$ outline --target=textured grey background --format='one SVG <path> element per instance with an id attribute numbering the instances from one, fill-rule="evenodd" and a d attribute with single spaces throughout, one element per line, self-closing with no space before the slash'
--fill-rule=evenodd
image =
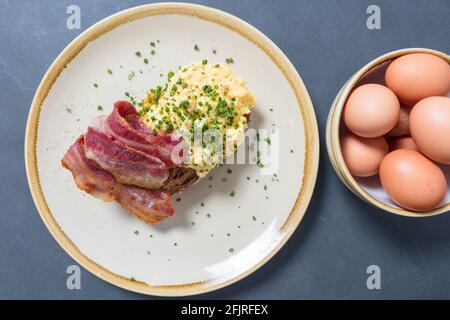
<path id="1" fill-rule="evenodd" d="M 424 219 L 409 219 L 387 214 L 364 203 L 351 194 L 338 180 L 329 163 L 323 139 L 327 114 L 336 93 L 353 72 L 372 59 L 391 50 L 408 47 L 427 47 L 450 53 L 450 4 L 449 0 L 415 1 L 384 1 L 366 0 L 328 1 L 213 0 L 196 2 L 225 10 L 249 22 L 270 37 L 287 55 L 300 72 L 314 103 L 321 135 L 321 163 L 315 194 L 300 228 L 277 256 L 251 276 L 229 287 L 197 298 L 263 299 L 334 298 L 450 298 L 450 214 Z M 98 298 L 153 299 L 126 291 L 111 285 L 82 270 L 82 290 L 66 290 L 66 267 L 75 263 L 53 239 L 39 217 L 30 195 L 24 170 L 23 143 L 27 114 L 36 87 L 54 58 L 80 32 L 105 16 L 148 1 L 66 0 L 62 1 L 0 0 L 0 99 L 1 103 L 0 126 L 0 298 Z M 66 7 L 71 4 L 80 5 L 82 12 L 82 30 L 66 30 Z M 382 289 L 373 291 L 366 289 L 366 267 L 371 264 L 380 265 L 382 273 Z M 382 14 L 382 30 L 366 29 L 366 7 L 371 4 L 379 4 Z"/>

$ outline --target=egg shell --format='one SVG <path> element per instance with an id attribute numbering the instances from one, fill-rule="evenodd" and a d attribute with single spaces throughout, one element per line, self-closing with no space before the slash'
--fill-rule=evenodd
<path id="1" fill-rule="evenodd" d="M 450 90 L 450 66 L 446 61 L 439 57 L 431 54 L 421 53 L 412 53 L 400 57 L 394 60 L 388 67 L 385 74 L 385 80 L 386 84 L 398 97 L 403 103 L 412 106 L 419 101 L 427 97 L 434 96 L 446 96 Z"/>
<path id="2" fill-rule="evenodd" d="M 388 145 L 386 141 L 383 137 L 371 138 L 363 138 L 348 132 L 341 137 L 341 151 L 348 169 L 352 175 L 360 177 L 366 177 L 374 175 L 378 172 L 380 164 L 383 158 L 388 152 Z"/>
<path id="3" fill-rule="evenodd" d="M 404 137 L 398 137 L 389 139 L 388 143 L 389 145 L 389 150 L 392 151 L 399 149 L 404 149 L 408 150 L 419 151 L 419 150 L 412 137 L 408 136 Z"/>
<path id="4" fill-rule="evenodd" d="M 446 97 L 429 97 L 418 102 L 413 108 L 410 115 L 410 127 L 411 135 L 421 152 L 434 161 L 445 164 L 450 164 L 450 98 Z"/>
<path id="5" fill-rule="evenodd" d="M 401 105 L 399 119 L 397 123 L 392 130 L 387 133 L 387 135 L 393 137 L 397 137 L 407 135 L 409 135 L 410 132 L 409 127 L 409 117 L 411 109 L 411 108 L 405 105 Z"/>
<path id="6" fill-rule="evenodd" d="M 436 208 L 443 200 L 447 191 L 447 183 L 443 172 L 436 164 L 418 152 L 410 150 L 399 149 L 388 154 L 382 161 L 380 167 L 380 178 L 383 188 L 394 202 L 407 209 L 415 211 L 427 211 Z"/>
<path id="7" fill-rule="evenodd" d="M 347 101 L 344 109 L 343 116 L 344 122 L 348 129 L 357 135 L 367 138 L 379 137 L 389 132 L 398 122 L 400 113 L 400 104 L 394 93 L 387 87 L 377 84 L 364 84 L 357 88 L 352 92 Z"/>

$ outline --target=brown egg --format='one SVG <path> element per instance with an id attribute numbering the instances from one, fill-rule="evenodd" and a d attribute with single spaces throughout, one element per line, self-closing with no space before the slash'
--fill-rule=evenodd
<path id="1" fill-rule="evenodd" d="M 412 138 L 408 136 L 404 137 L 391 138 L 388 142 L 389 146 L 389 150 L 392 151 L 399 149 L 404 149 L 408 150 L 419 151 L 417 147 L 417 146 Z"/>
<path id="2" fill-rule="evenodd" d="M 352 175 L 360 177 L 366 177 L 374 175 L 378 172 L 380 164 L 383 158 L 388 152 L 388 145 L 383 137 L 373 138 L 365 138 L 357 136 L 351 133 L 347 133 L 342 136 L 340 141 L 342 153 L 347 167 Z"/>
<path id="3" fill-rule="evenodd" d="M 447 191 L 447 184 L 446 179 L 441 169 L 433 162 L 418 152 L 409 150 L 399 149 L 388 154 L 382 161 L 380 167 L 380 177 L 383 188 L 394 202 L 407 209 L 415 211 L 427 211 L 436 208 L 443 200 Z"/>
<path id="4" fill-rule="evenodd" d="M 421 152 L 434 161 L 445 164 L 450 164 L 450 98 L 446 97 L 429 97 L 418 102 L 413 108 L 410 115 L 410 127 L 411 135 Z"/>
<path id="5" fill-rule="evenodd" d="M 435 55 L 422 53 L 414 53 L 399 57 L 392 62 L 388 67 L 385 74 L 386 85 L 394 92 L 403 103 L 412 106 L 419 101 L 427 97 L 434 96 L 446 96 L 450 90 L 450 66 L 446 61 Z"/>
<path id="6" fill-rule="evenodd" d="M 354 90 L 349 97 L 346 103 L 343 114 L 344 123 L 350 131 L 359 136 L 369 138 L 379 137 L 390 131 L 397 123 L 399 119 L 400 109 L 400 105 L 398 100 L 394 93 L 387 87 L 377 84 L 367 84 L 359 87 Z"/>
<path id="7" fill-rule="evenodd" d="M 410 107 L 403 105 L 402 105 L 400 109 L 400 113 L 399 120 L 392 130 L 387 133 L 388 136 L 396 137 L 400 136 L 409 135 L 409 117 L 411 109 Z"/>

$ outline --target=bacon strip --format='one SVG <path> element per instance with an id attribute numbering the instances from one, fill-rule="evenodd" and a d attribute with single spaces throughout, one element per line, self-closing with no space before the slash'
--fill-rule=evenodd
<path id="1" fill-rule="evenodd" d="M 148 190 L 119 183 L 112 175 L 100 167 L 93 161 L 88 159 L 85 155 L 84 136 L 80 136 L 75 143 L 70 148 L 62 160 L 62 165 L 72 172 L 76 185 L 81 189 L 92 195 L 105 201 L 111 201 L 115 200 L 134 215 L 146 223 L 155 224 L 169 216 L 173 215 L 174 211 L 170 204 L 170 196 L 168 192 L 159 190 Z"/>
<path id="2" fill-rule="evenodd" d="M 95 129 L 103 133 L 124 145 L 158 158 L 168 166 L 166 167 L 173 168 L 177 166 L 172 160 L 172 150 L 180 143 L 182 138 L 174 135 L 161 133 L 154 135 L 150 129 L 138 118 L 136 108 L 128 101 L 117 101 L 113 112 L 107 117 L 99 117 Z"/>
<path id="3" fill-rule="evenodd" d="M 114 176 L 117 181 L 124 184 L 128 184 L 148 189 L 159 189 L 163 184 L 165 180 L 169 177 L 169 173 L 164 163 L 159 159 L 155 157 L 137 150 L 129 148 L 118 141 L 114 141 L 104 134 L 92 128 L 89 128 L 84 138 L 85 143 L 84 145 L 86 158 L 94 161 L 102 168 Z"/>

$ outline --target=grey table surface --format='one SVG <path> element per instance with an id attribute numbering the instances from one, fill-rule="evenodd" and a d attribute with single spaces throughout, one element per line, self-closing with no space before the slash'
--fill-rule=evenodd
<path id="1" fill-rule="evenodd" d="M 388 51 L 408 47 L 425 47 L 450 52 L 450 4 L 449 0 L 413 1 L 319 0 L 315 1 L 261 0 L 212 0 L 195 2 L 224 10 L 246 20 L 271 38 L 293 62 L 307 86 L 315 107 L 321 138 L 321 161 L 315 193 L 300 227 L 282 250 L 262 268 L 243 280 L 224 289 L 195 297 L 202 299 L 279 299 L 416 298 L 420 299 L 450 298 L 450 214 L 424 219 L 405 218 L 385 213 L 360 201 L 343 186 L 334 173 L 327 157 L 324 141 L 326 118 L 335 95 L 351 74 L 372 59 Z M 155 299 L 118 288 L 103 281 L 82 268 L 81 290 L 67 290 L 66 285 L 66 268 L 75 263 L 59 246 L 44 226 L 36 210 L 28 188 L 23 159 L 24 134 L 29 107 L 36 88 L 51 62 L 71 40 L 95 22 L 116 12 L 149 1 L 65 0 L 56 1 L 0 0 L 0 97 L 1 105 L 0 126 L 0 210 L 2 220 L 0 224 L 0 298 L 39 299 Z M 75 3 L 81 8 L 82 30 L 66 29 L 66 7 Z M 381 30 L 368 30 L 366 8 L 373 3 L 381 8 Z M 381 290 L 369 290 L 366 285 L 368 265 L 378 265 L 381 270 Z"/>

